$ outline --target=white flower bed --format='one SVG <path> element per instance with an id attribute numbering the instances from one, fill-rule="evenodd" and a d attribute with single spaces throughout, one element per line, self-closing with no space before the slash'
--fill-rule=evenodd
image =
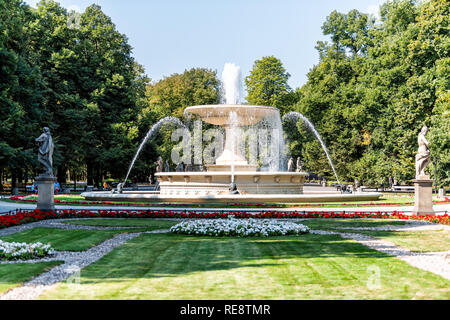
<path id="1" fill-rule="evenodd" d="M 192 235 L 219 236 L 237 236 L 241 237 L 258 236 L 263 236 L 296 235 L 307 233 L 309 232 L 309 228 L 303 225 L 287 221 L 268 220 L 248 219 L 237 219 L 231 218 L 229 219 L 193 220 L 182 222 L 170 228 L 170 232 L 174 233 Z"/>
<path id="2" fill-rule="evenodd" d="M 27 243 L 7 242 L 0 240 L 0 260 L 16 260 L 18 259 L 25 260 L 44 257 L 50 255 L 54 253 L 54 251 L 49 244 L 43 244 L 39 242 L 33 243 Z"/>

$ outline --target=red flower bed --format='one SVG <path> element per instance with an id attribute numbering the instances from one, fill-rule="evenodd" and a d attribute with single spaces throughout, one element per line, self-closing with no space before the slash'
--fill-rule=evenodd
<path id="1" fill-rule="evenodd" d="M 212 219 L 219 218 L 225 218 L 232 214 L 237 218 L 272 218 L 276 219 L 285 218 L 346 218 L 350 219 L 355 218 L 403 219 L 406 220 L 421 220 L 430 222 L 450 225 L 450 215 L 433 216 L 429 215 L 415 216 L 407 215 L 401 212 L 385 213 L 387 212 L 355 212 L 351 213 L 339 212 L 314 212 L 268 211 L 254 214 L 243 211 L 230 213 L 218 212 L 173 211 L 169 210 L 158 210 L 118 211 L 106 210 L 95 211 L 85 210 L 61 210 L 45 212 L 37 210 L 32 210 L 28 211 L 20 211 L 15 214 L 0 215 L 0 228 L 4 228 L 17 225 L 48 219 L 75 218 L 93 218 L 97 217 L 114 218 L 208 218 Z"/>
<path id="2" fill-rule="evenodd" d="M 246 207 L 277 207 L 281 208 L 290 207 L 303 207 L 307 208 L 335 206 L 342 207 L 354 207 L 377 206 L 396 206 L 413 205 L 414 202 L 399 203 L 383 202 L 379 202 L 377 203 L 358 204 L 350 203 L 343 203 L 336 205 L 332 205 L 324 203 L 316 204 L 270 204 L 270 205 L 262 203 L 242 203 L 224 204 L 224 206 L 233 207 L 237 206 Z M 140 207 L 141 206 L 149 206 L 145 203 L 138 203 L 132 202 L 128 203 L 124 203 L 108 201 L 85 201 L 71 200 L 73 201 L 55 199 L 54 202 L 58 204 L 94 205 L 130 206 Z M 10 197 L 10 200 L 28 202 L 36 203 L 37 199 L 27 199 L 27 195 L 23 195 Z M 170 207 L 184 207 L 188 205 L 181 203 L 180 204 L 173 203 L 169 204 L 161 204 L 161 206 Z M 444 197 L 444 200 L 433 201 L 434 204 L 450 203 L 450 197 Z M 207 205 L 201 204 L 189 204 L 190 207 L 207 207 Z"/>

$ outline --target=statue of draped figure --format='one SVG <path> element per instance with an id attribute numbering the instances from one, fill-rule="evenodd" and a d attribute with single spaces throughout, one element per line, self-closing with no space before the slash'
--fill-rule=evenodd
<path id="1" fill-rule="evenodd" d="M 48 127 L 44 127 L 43 132 L 39 137 L 34 140 L 39 143 L 38 157 L 38 161 L 42 164 L 45 170 L 45 175 L 53 176 L 53 161 L 52 156 L 53 158 L 54 145 L 53 140 L 51 136 L 50 130 Z"/>
<path id="2" fill-rule="evenodd" d="M 418 152 L 416 155 L 415 159 L 416 171 L 416 179 L 419 179 L 420 176 L 425 176 L 425 169 L 430 162 L 431 160 L 430 155 L 429 144 L 430 144 L 426 138 L 427 137 L 425 137 L 428 131 L 428 127 L 424 126 L 419 134 L 418 139 L 418 146 L 419 144 Z"/>

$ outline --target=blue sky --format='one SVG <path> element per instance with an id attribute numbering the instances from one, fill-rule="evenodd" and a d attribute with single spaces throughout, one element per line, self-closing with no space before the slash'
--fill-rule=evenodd
<path id="1" fill-rule="evenodd" d="M 355 8 L 366 13 L 377 14 L 379 5 L 385 0 L 206 0 L 60 0 L 59 3 L 66 8 L 82 12 L 88 5 L 95 3 L 101 6 L 103 11 L 111 18 L 120 32 L 126 34 L 133 48 L 133 55 L 140 64 L 144 66 L 147 74 L 154 82 L 174 73 L 180 73 L 193 67 L 204 67 L 217 70 L 220 77 L 225 62 L 233 62 L 241 67 L 243 77 L 247 76 L 255 60 L 264 56 L 273 55 L 281 60 L 291 76 L 289 83 L 292 88 L 301 87 L 306 81 L 308 72 L 312 66 L 318 63 L 318 53 L 314 47 L 319 40 L 328 40 L 322 34 L 321 27 L 327 16 L 334 10 L 345 13 Z M 35 6 L 37 0 L 25 0 L 28 4 Z"/>

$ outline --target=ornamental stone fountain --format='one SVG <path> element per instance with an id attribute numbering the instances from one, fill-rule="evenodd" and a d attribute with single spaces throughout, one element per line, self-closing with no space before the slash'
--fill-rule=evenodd
<path id="1" fill-rule="evenodd" d="M 194 106 L 185 109 L 185 117 L 198 117 L 206 123 L 221 127 L 225 134 L 223 151 L 215 159 L 214 163 L 205 164 L 206 171 L 186 171 L 164 172 L 160 171 L 155 173 L 160 189 L 159 191 L 90 192 L 86 192 L 81 195 L 89 200 L 166 202 L 257 202 L 297 202 L 377 200 L 382 193 L 361 193 L 345 194 L 337 192 L 304 193 L 304 184 L 307 173 L 297 166 L 297 170 L 285 170 L 287 164 L 281 117 L 278 109 L 270 106 L 260 106 L 240 104 L 240 68 L 232 64 L 226 64 L 222 75 L 223 81 L 223 104 Z M 270 148 L 266 148 L 264 161 L 247 160 L 250 147 L 245 148 L 246 129 L 265 125 L 267 128 L 257 132 L 256 137 L 265 141 L 270 140 Z M 162 124 L 172 122 L 187 131 L 186 126 L 176 119 L 164 118 L 150 129 L 133 159 L 127 173 L 127 178 L 143 145 L 149 140 Z M 291 114 L 289 119 L 306 118 L 298 114 Z M 335 174 L 335 170 L 325 146 L 323 146 Z M 258 146 L 252 151 L 264 149 L 258 140 Z M 268 135 L 263 133 L 269 128 L 272 133 Z M 190 161 L 186 165 L 191 166 Z M 315 132 L 316 136 L 321 137 Z"/>
<path id="2" fill-rule="evenodd" d="M 206 172 L 160 172 L 154 175 L 159 178 L 160 196 L 195 196 L 226 195 L 230 193 L 229 188 L 231 183 L 235 183 L 240 195 L 261 194 L 302 194 L 305 178 L 308 174 L 304 172 L 267 171 L 269 172 L 257 171 L 257 165 L 249 164 L 239 150 L 241 127 L 254 125 L 267 117 L 280 117 L 278 109 L 267 106 L 261 106 L 230 104 L 220 104 L 189 107 L 185 109 L 185 114 L 194 114 L 200 117 L 205 122 L 223 127 L 225 131 L 225 145 L 223 153 L 217 158 L 215 164 L 206 165 Z"/>

